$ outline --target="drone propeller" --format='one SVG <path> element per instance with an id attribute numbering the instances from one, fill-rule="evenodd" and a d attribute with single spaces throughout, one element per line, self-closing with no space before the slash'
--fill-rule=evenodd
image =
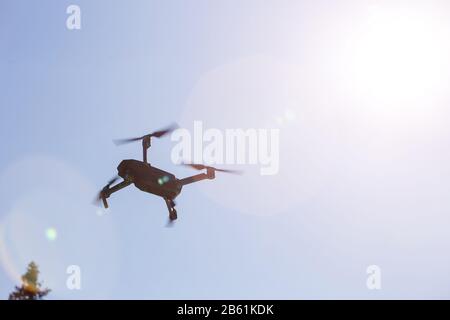
<path id="1" fill-rule="evenodd" d="M 109 180 L 107 184 L 107 186 L 108 188 L 119 179 L 119 177 L 117 174 L 116 176 Z"/>
<path id="2" fill-rule="evenodd" d="M 227 173 L 242 175 L 242 171 L 237 170 L 219 169 L 214 167 L 202 165 L 200 164 L 183 164 L 183 165 L 191 167 L 197 170 L 202 170 L 204 169 Z"/>
<path id="3" fill-rule="evenodd" d="M 106 190 L 119 179 L 119 176 L 116 176 L 111 179 L 110 179 L 104 188 L 99 192 L 94 201 L 94 204 L 99 204 L 103 197 L 103 193 L 105 189 Z"/>
<path id="4" fill-rule="evenodd" d="M 149 138 L 154 137 L 159 138 L 172 132 L 179 127 L 175 124 L 172 124 L 172 125 L 168 127 L 140 137 L 129 138 L 125 139 L 117 139 L 112 141 L 117 145 L 121 145 L 141 140 L 145 138 Z"/>

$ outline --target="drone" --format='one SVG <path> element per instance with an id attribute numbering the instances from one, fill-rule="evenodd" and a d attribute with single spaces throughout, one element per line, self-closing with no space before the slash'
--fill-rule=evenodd
<path id="1" fill-rule="evenodd" d="M 174 200 L 181 192 L 183 186 L 203 180 L 208 179 L 210 180 L 215 179 L 215 173 L 220 172 L 236 174 L 240 174 L 241 171 L 220 169 L 200 164 L 182 164 L 197 170 L 205 170 L 205 172 L 181 179 L 176 178 L 174 174 L 168 172 L 155 167 L 148 162 L 147 152 L 150 147 L 152 138 L 160 138 L 174 131 L 177 127 L 175 124 L 164 129 L 138 137 L 125 139 L 120 139 L 112 141 L 117 145 L 121 145 L 139 141 L 142 141 L 143 161 L 132 159 L 128 159 L 121 161 L 117 168 L 118 174 L 105 185 L 96 198 L 96 202 L 102 201 L 105 209 L 109 208 L 107 199 L 114 193 L 132 184 L 140 190 L 163 198 L 167 206 L 169 213 L 169 224 L 177 219 L 177 213 Z M 115 184 L 120 178 L 124 179 L 120 182 Z"/>

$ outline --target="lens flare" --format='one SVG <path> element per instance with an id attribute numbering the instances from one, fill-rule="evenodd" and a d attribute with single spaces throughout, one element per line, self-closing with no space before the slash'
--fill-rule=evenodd
<path id="1" fill-rule="evenodd" d="M 51 241 L 55 241 L 57 238 L 57 232 L 55 228 L 49 228 L 47 229 L 46 229 L 45 233 L 47 240 Z"/>

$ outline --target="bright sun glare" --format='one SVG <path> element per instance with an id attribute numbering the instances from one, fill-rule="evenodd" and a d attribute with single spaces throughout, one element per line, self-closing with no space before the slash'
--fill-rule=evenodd
<path id="1" fill-rule="evenodd" d="M 428 11 L 425 12 L 389 9 L 377 6 L 370 11 L 369 17 L 351 41 L 347 57 L 351 59 L 350 63 L 351 69 L 353 90 L 359 95 L 378 105 L 394 103 L 398 106 L 408 106 L 414 102 L 424 102 L 428 95 L 439 89 L 443 72 L 443 65 L 447 57 L 448 48 L 445 48 L 448 36 L 445 32 L 442 23 Z"/>

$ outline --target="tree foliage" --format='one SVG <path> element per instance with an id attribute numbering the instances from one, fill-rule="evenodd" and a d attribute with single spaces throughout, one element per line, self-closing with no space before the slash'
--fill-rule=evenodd
<path id="1" fill-rule="evenodd" d="M 9 295 L 9 300 L 40 300 L 49 294 L 50 290 L 48 288 L 42 289 L 41 284 L 38 280 L 39 274 L 40 272 L 36 263 L 31 262 L 28 266 L 25 274 L 21 277 L 22 283 L 21 287 L 16 286 L 14 291 Z"/>

